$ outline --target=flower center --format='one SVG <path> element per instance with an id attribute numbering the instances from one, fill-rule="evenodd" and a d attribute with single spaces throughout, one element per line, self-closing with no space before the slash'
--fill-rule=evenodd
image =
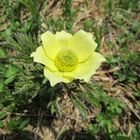
<path id="1" fill-rule="evenodd" d="M 64 49 L 60 51 L 57 55 L 55 59 L 55 65 L 58 69 L 60 71 L 65 72 L 69 72 L 74 70 L 75 69 L 76 69 L 78 62 L 78 57 L 77 56 L 72 50 L 68 49 Z"/>

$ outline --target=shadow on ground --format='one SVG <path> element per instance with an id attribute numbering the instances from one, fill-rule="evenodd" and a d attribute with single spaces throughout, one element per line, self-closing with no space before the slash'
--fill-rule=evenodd
<path id="1" fill-rule="evenodd" d="M 35 133 L 28 131 L 14 131 L 16 132 L 12 132 L 8 134 L 0 134 L 0 140 L 44 140 L 42 139 L 41 139 L 39 135 L 36 133 Z M 73 130 L 69 130 L 64 132 L 61 135 L 55 139 L 58 140 L 96 140 L 94 136 L 89 133 L 83 132 L 76 132 Z M 50 140 L 50 139 L 46 137 L 45 140 Z"/>
<path id="2" fill-rule="evenodd" d="M 56 140 L 96 140 L 94 136 L 90 133 L 84 132 L 86 131 L 75 132 L 75 130 L 69 130 L 64 132 L 58 137 L 58 139 Z"/>
<path id="3" fill-rule="evenodd" d="M 41 139 L 38 134 L 28 131 L 21 130 L 23 131 L 18 131 L 12 132 L 8 134 L 0 134 L 0 140 L 41 140 Z"/>
<path id="4" fill-rule="evenodd" d="M 15 118 L 19 116 L 16 116 L 16 113 L 20 115 L 21 115 L 21 119 L 29 120 L 29 123 L 33 128 L 30 128 L 27 130 L 29 131 L 25 130 L 12 131 L 11 133 L 1 134 L 0 135 L 0 140 L 95 140 L 95 137 L 89 133 L 88 133 L 84 131 L 76 132 L 74 129 L 65 131 L 60 134 L 57 132 L 53 123 L 53 121 L 57 119 L 57 117 L 54 113 L 54 115 L 51 115 L 51 112 L 49 108 L 48 107 L 50 100 L 55 100 L 57 96 L 53 96 L 52 94 L 56 95 L 60 92 L 58 90 L 57 93 L 54 92 L 39 94 L 29 102 L 18 108 L 18 113 L 16 112 L 10 117 Z M 60 123 L 59 121 L 57 125 L 61 130 L 61 125 L 63 126 L 63 120 L 60 125 L 59 123 Z M 39 133 L 35 133 L 34 131 L 34 127 L 39 129 Z M 47 128 L 49 131 L 46 135 L 45 131 Z M 53 136 L 51 138 L 49 135 L 51 132 Z M 41 133 L 44 137 L 42 138 L 41 139 L 40 134 Z M 23 113 L 23 117 L 22 115 Z"/>

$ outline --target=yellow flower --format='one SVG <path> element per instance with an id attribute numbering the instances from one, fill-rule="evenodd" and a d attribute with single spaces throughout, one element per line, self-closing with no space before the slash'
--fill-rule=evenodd
<path id="1" fill-rule="evenodd" d="M 102 55 L 94 51 L 96 50 L 97 44 L 93 39 L 92 33 L 88 33 L 82 30 L 81 30 L 79 31 L 73 35 L 64 31 L 58 32 L 54 35 L 49 31 L 41 35 L 41 38 L 43 45 L 38 47 L 35 52 L 34 51 L 31 55 L 34 59 L 34 61 L 40 63 L 44 65 L 44 73 L 45 77 L 49 79 L 51 84 L 51 86 L 53 86 L 58 83 L 63 82 L 68 83 L 75 79 L 82 79 L 87 82 L 89 82 L 92 75 L 95 74 L 96 70 L 101 64 L 105 59 Z"/>

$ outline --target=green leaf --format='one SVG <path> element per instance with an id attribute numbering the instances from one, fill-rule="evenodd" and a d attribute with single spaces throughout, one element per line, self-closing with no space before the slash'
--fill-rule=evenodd
<path id="1" fill-rule="evenodd" d="M 7 115 L 6 112 L 0 112 L 0 120 L 4 119 Z"/>
<path id="2" fill-rule="evenodd" d="M 8 78 L 16 74 L 19 70 L 20 69 L 18 69 L 14 66 L 11 65 L 11 66 L 6 69 L 5 73 L 5 77 Z"/>
<path id="3" fill-rule="evenodd" d="M 4 90 L 4 85 L 1 81 L 0 86 L 0 92 L 3 92 Z"/>
<path id="4" fill-rule="evenodd" d="M 48 104 L 48 108 L 49 106 L 51 110 L 51 114 L 57 113 L 58 112 L 58 108 L 56 102 L 57 101 L 52 101 Z"/>
<path id="5" fill-rule="evenodd" d="M 75 96 L 77 95 L 73 95 L 72 97 L 71 95 L 71 100 L 73 103 L 79 110 L 83 117 L 86 117 L 88 113 L 88 110 L 87 112 L 88 108 L 83 104 L 85 103 L 81 103 L 83 102 L 77 97 Z"/>
<path id="6" fill-rule="evenodd" d="M 96 124 L 92 124 L 90 123 L 88 127 L 88 131 L 91 133 L 95 135 L 96 134 L 100 132 L 100 127 Z"/>
<path id="7" fill-rule="evenodd" d="M 29 120 L 22 120 L 22 121 L 19 126 L 19 129 L 22 129 L 26 127 L 29 122 Z"/>
<path id="8" fill-rule="evenodd" d="M 10 119 L 12 120 L 8 121 L 7 125 L 10 131 L 11 131 L 17 128 L 18 124 L 18 121 L 14 119 Z"/>
<path id="9" fill-rule="evenodd" d="M 0 121 L 0 128 L 3 128 L 4 126 L 2 121 Z"/>
<path id="10" fill-rule="evenodd" d="M 4 58 L 6 55 L 3 49 L 1 47 L 0 49 L 0 58 Z"/>
<path id="11" fill-rule="evenodd" d="M 5 85 L 7 85 L 11 83 L 15 78 L 16 75 L 12 75 L 11 77 L 7 78 L 4 82 Z"/>
<path id="12" fill-rule="evenodd" d="M 3 107 L 3 104 L 1 102 L 0 105 L 0 111 Z"/>
<path id="13" fill-rule="evenodd" d="M 10 122 L 9 120 L 7 124 L 10 131 L 15 130 L 19 130 L 20 128 L 20 130 L 26 127 L 29 121 L 30 120 L 16 119 L 11 119 Z"/>
<path id="14" fill-rule="evenodd" d="M 5 74 L 4 75 L 6 79 L 4 80 L 4 84 L 7 85 L 13 81 L 15 79 L 16 75 L 19 71 L 18 67 L 17 69 L 16 66 L 10 65 L 12 66 L 7 67 L 5 71 Z"/>

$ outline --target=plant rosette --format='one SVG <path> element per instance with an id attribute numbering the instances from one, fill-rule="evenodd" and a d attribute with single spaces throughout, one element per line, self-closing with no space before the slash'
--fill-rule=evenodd
<path id="1" fill-rule="evenodd" d="M 84 31 L 80 30 L 73 35 L 64 31 L 58 32 L 57 31 L 55 35 L 49 31 L 46 32 L 41 35 L 42 45 L 37 48 L 36 51 L 31 54 L 31 58 L 32 56 L 35 63 L 36 62 L 40 63 L 44 65 L 44 75 L 50 82 L 51 86 L 53 86 L 60 82 L 69 83 L 75 79 L 81 79 L 85 81 L 85 82 L 89 82 L 92 75 L 94 75 L 96 71 L 100 66 L 102 62 L 107 60 L 102 56 L 102 55 L 94 51 L 96 50 L 97 44 L 94 40 L 92 34 Z"/>

